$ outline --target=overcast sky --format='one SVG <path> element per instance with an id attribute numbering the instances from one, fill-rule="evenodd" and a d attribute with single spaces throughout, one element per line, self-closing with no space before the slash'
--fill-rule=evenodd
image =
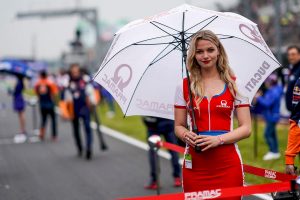
<path id="1" fill-rule="evenodd" d="M 97 8 L 100 14 L 99 18 L 109 23 L 113 23 L 121 19 L 133 20 L 153 15 L 162 11 L 167 10 L 185 3 L 189 3 L 196 6 L 208 9 L 215 9 L 215 3 L 219 2 L 225 6 L 229 6 L 239 0 L 147 0 L 72 0 L 1 0 L 0 3 L 1 10 L 0 15 L 0 58 L 8 56 L 32 57 L 34 51 L 37 59 L 58 59 L 62 51 L 68 51 L 69 47 L 68 43 L 74 38 L 74 30 L 78 24 L 79 18 L 75 16 L 57 18 L 41 19 L 37 18 L 27 19 L 16 19 L 16 13 L 22 11 L 31 11 L 51 9 L 62 9 L 73 8 L 76 6 L 92 8 Z"/>

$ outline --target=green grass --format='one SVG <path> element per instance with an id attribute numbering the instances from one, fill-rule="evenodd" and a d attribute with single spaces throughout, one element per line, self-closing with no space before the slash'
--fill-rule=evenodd
<path id="1" fill-rule="evenodd" d="M 244 163 L 253 166 L 261 167 L 266 169 L 270 169 L 281 172 L 285 172 L 285 159 L 284 155 L 287 143 L 288 131 L 288 125 L 281 124 L 277 125 L 277 134 L 279 145 L 279 151 L 281 155 L 280 159 L 276 160 L 267 161 L 263 161 L 262 158 L 265 153 L 268 152 L 268 147 L 265 141 L 264 136 L 264 125 L 265 127 L 263 120 L 258 122 L 257 144 L 258 148 L 257 157 L 254 156 L 254 136 L 253 129 L 251 137 L 242 141 L 238 143 L 242 156 Z M 264 178 L 263 178 L 248 174 L 246 174 L 246 181 L 250 183 L 262 183 L 273 182 Z"/>
<path id="2" fill-rule="evenodd" d="M 121 110 L 117 104 L 115 105 L 116 109 L 116 113 L 115 117 L 111 119 L 107 118 L 106 113 L 108 111 L 108 107 L 107 104 L 100 104 L 100 106 L 98 106 L 98 112 L 100 112 L 100 116 L 101 122 L 104 125 L 113 129 L 124 133 L 127 135 L 137 139 L 145 142 L 147 137 L 146 136 L 146 130 L 145 126 L 144 126 L 140 116 L 128 116 L 124 118 L 124 116 Z"/>
<path id="3" fill-rule="evenodd" d="M 284 172 L 285 167 L 284 158 L 284 152 L 287 144 L 288 126 L 281 124 L 277 126 L 277 133 L 279 144 L 280 151 L 281 155 L 282 155 L 280 159 L 271 161 L 263 161 L 262 158 L 264 154 L 268 152 L 268 148 L 265 142 L 263 133 L 264 131 L 264 125 L 263 121 L 259 120 L 258 125 L 258 131 L 257 135 L 258 147 L 257 157 L 254 156 L 254 134 L 252 133 L 251 137 L 241 141 L 238 144 L 243 159 L 243 163 L 253 166 L 261 167 L 267 169 L 271 169 L 277 171 Z M 125 117 L 120 109 L 116 103 L 116 116 L 111 119 L 107 118 L 105 114 L 108 109 L 107 104 L 101 104 L 98 108 L 101 118 L 102 124 L 119 131 L 124 133 L 127 135 L 137 139 L 144 142 L 146 141 L 146 130 L 144 126 L 140 116 L 135 116 Z M 255 184 L 273 182 L 267 179 L 252 175 L 246 173 L 245 179 L 247 183 Z"/>

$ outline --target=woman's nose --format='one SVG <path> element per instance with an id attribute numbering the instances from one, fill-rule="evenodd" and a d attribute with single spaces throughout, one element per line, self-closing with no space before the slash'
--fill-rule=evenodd
<path id="1" fill-rule="evenodd" d="M 205 58 L 208 58 L 208 53 L 205 51 L 203 54 L 204 59 Z"/>

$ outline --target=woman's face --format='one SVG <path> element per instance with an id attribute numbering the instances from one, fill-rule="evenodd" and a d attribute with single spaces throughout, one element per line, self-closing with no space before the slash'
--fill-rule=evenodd
<path id="1" fill-rule="evenodd" d="M 208 69 L 214 67 L 216 67 L 216 65 L 218 58 L 219 52 L 217 46 L 211 42 L 207 40 L 198 40 L 196 47 L 195 58 L 198 64 L 200 65 L 202 69 Z"/>

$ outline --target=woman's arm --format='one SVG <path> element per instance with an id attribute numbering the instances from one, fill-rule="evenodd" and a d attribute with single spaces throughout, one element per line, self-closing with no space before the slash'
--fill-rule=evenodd
<path id="1" fill-rule="evenodd" d="M 205 136 L 201 135 L 197 136 L 195 143 L 202 147 L 202 151 L 218 146 L 222 144 L 229 144 L 237 142 L 241 140 L 250 136 L 251 132 L 251 120 L 250 111 L 249 107 L 240 107 L 236 109 L 237 118 L 238 122 L 238 128 L 235 129 L 227 133 L 220 136 Z"/>
<path id="2" fill-rule="evenodd" d="M 238 122 L 238 127 L 232 131 L 222 135 L 223 141 L 224 139 L 224 144 L 228 144 L 237 142 L 240 140 L 247 138 L 251 135 L 251 118 L 250 111 L 249 107 L 240 107 L 236 109 L 237 118 Z"/>
<path id="3" fill-rule="evenodd" d="M 174 121 L 175 127 L 175 135 L 184 142 L 188 144 L 193 147 L 195 147 L 195 140 L 197 135 L 195 133 L 191 132 L 186 128 L 187 126 L 187 111 L 186 109 L 176 108 L 175 106 L 175 123 Z"/>

